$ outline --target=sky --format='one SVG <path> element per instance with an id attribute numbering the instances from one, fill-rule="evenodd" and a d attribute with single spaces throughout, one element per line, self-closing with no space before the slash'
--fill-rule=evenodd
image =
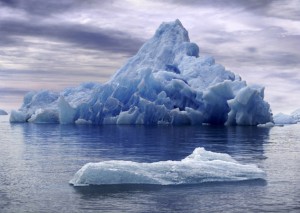
<path id="1" fill-rule="evenodd" d="M 45 89 L 60 91 L 67 87 L 76 86 L 83 82 L 106 82 L 129 58 L 135 54 L 144 42 L 151 38 L 161 23 L 179 19 L 189 32 L 190 40 L 200 46 L 200 55 L 211 55 L 228 70 L 240 75 L 249 84 L 260 84 L 265 86 L 265 100 L 270 103 L 274 115 L 279 112 L 290 113 L 300 107 L 300 0 L 162 0 L 53 0 L 49 1 L 37 0 L 0 0 L 0 108 L 7 110 L 17 109 L 21 106 L 23 97 L 28 91 Z"/>

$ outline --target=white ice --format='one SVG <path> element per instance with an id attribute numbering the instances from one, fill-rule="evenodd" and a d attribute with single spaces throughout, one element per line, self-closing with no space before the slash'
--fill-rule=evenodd
<path id="1" fill-rule="evenodd" d="M 269 122 L 265 124 L 259 124 L 256 126 L 261 127 L 270 128 L 275 126 L 276 125 L 272 122 Z"/>
<path id="2" fill-rule="evenodd" d="M 296 124 L 297 122 L 297 121 L 292 115 L 288 115 L 283 113 L 279 113 L 275 115 L 274 116 L 274 120 L 275 124 L 280 124 L 278 125 L 287 124 Z"/>
<path id="3" fill-rule="evenodd" d="M 24 102 L 19 111 L 13 111 L 10 122 L 55 122 L 63 124 L 74 123 L 90 123 L 98 125 L 105 124 L 132 124 L 155 125 L 159 124 L 182 125 L 197 125 L 205 123 L 224 125 L 253 125 L 264 124 L 273 120 L 269 104 L 264 101 L 264 87 L 255 85 L 249 85 L 233 72 L 227 70 L 221 65 L 216 63 L 214 57 L 201 55 L 199 48 L 195 43 L 190 42 L 187 30 L 182 25 L 179 20 L 167 23 L 162 23 L 152 38 L 147 41 L 140 49 L 136 55 L 129 59 L 125 65 L 118 70 L 109 81 L 104 84 L 94 83 L 85 83 L 75 88 L 70 88 L 58 93 L 45 90 L 38 92 L 30 92 L 24 98 Z"/>
<path id="4" fill-rule="evenodd" d="M 298 122 L 300 122 L 300 108 L 291 113 L 291 116 Z"/>
<path id="5" fill-rule="evenodd" d="M 81 168 L 74 176 L 69 183 L 75 186 L 99 185 L 114 184 L 152 184 L 167 185 L 190 184 L 196 184 L 209 182 L 241 181 L 265 178 L 265 173 L 255 165 L 251 164 L 246 165 L 239 163 L 230 156 L 231 155 L 207 151 L 203 148 L 198 147 L 193 152 L 193 153 L 180 161 L 164 161 L 149 163 L 141 163 L 129 161 L 114 160 L 110 161 L 105 161 L 97 163 L 88 163 Z"/>
<path id="6" fill-rule="evenodd" d="M 21 111 L 12 110 L 10 114 L 9 122 L 10 121 L 12 123 L 22 123 L 28 121 L 29 118 L 25 112 Z"/>

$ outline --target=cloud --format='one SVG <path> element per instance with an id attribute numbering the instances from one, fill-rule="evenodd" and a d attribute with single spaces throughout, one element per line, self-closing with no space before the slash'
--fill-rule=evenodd
<path id="1" fill-rule="evenodd" d="M 268 8 L 267 12 L 266 10 L 266 15 L 269 16 L 281 18 L 291 20 L 295 20 L 299 21 L 300 17 L 300 9 L 299 4 L 300 6 L 300 1 L 298 0 L 272 0 L 272 7 Z"/>
<path id="2" fill-rule="evenodd" d="M 300 16 L 300 6 L 299 8 L 300 0 L 225 0 L 227 1 L 221 0 L 213 0 L 215 1 L 207 0 L 184 0 L 186 1 L 178 0 L 169 0 L 165 2 L 167 2 L 180 5 L 194 7 L 209 7 L 225 9 L 236 9 L 235 13 L 244 13 L 242 12 L 253 13 L 259 15 L 271 17 L 277 17 L 287 19 L 295 20 L 299 20 Z"/>
<path id="3" fill-rule="evenodd" d="M 264 58 L 260 61 L 260 63 L 264 63 L 266 62 L 273 65 L 277 66 L 292 67 L 296 66 L 300 66 L 300 54 L 297 55 L 293 53 L 282 51 L 268 51 L 263 54 L 265 54 Z"/>
<path id="4" fill-rule="evenodd" d="M 287 82 L 289 86 L 294 88 L 296 86 L 298 88 L 299 88 L 300 82 L 300 76 L 299 72 L 295 71 L 275 71 L 273 72 L 268 74 L 264 76 L 264 78 L 269 79 L 279 79 L 283 81 L 287 81 Z"/>
<path id="5" fill-rule="evenodd" d="M 17 10 L 21 10 L 31 15 L 35 15 L 44 17 L 59 13 L 64 13 L 69 11 L 73 9 L 78 9 L 89 6 L 99 5 L 103 5 L 108 3 L 112 1 L 105 0 L 101 1 L 91 0 L 87 0 L 83 1 L 79 0 L 69 0 L 51 1 L 29 0 L 0 0 L 0 5 L 3 6 L 13 9 Z"/>
<path id="6" fill-rule="evenodd" d="M 257 48 L 253 47 L 247 47 L 246 50 L 247 51 L 250 53 L 256 53 L 257 52 Z"/>
<path id="7" fill-rule="evenodd" d="M 216 30 L 211 32 L 206 33 L 206 34 L 203 39 L 207 42 L 212 44 L 214 45 L 218 45 L 228 43 L 234 42 L 232 43 L 237 43 L 239 42 L 238 39 L 235 38 L 231 35 L 233 34 L 223 32 L 221 31 Z"/>
<path id="8" fill-rule="evenodd" d="M 61 70 L 56 70 L 50 69 L 52 70 L 47 69 L 41 70 L 19 70 L 15 69 L 5 70 L 0 69 L 0 78 L 6 77 L 11 76 L 9 77 L 24 76 L 32 76 L 41 77 L 43 76 L 60 78 L 57 76 L 68 76 L 75 75 L 81 77 L 79 76 L 83 76 L 87 75 L 93 77 L 100 76 L 101 74 L 102 73 L 88 72 L 81 72 L 77 73 L 73 71 L 69 70 L 65 70 L 64 72 L 61 72 Z M 106 73 L 102 74 L 102 77 L 109 77 L 108 74 L 104 74 Z M 17 80 L 21 80 L 23 79 L 19 79 Z M 16 80 L 18 79 L 16 78 L 15 78 Z"/>
<path id="9" fill-rule="evenodd" d="M 217 31 L 204 34 L 204 35 L 201 41 L 209 54 L 214 55 L 219 60 L 225 63 L 224 65 L 231 64 L 236 67 L 241 66 L 255 67 L 260 66 L 267 66 L 270 68 L 275 69 L 273 68 L 284 70 L 300 66 L 300 52 L 295 47 L 300 45 L 300 36 L 294 35 L 288 35 L 284 29 L 280 27 L 269 27 L 264 29 L 254 31 L 250 30 L 241 32 L 227 32 Z M 213 37 L 208 37 L 213 34 Z M 220 43 L 218 38 L 220 38 Z"/>
<path id="10" fill-rule="evenodd" d="M 16 1 L 14 0 L 0 0 L 0 5 L 5 6 L 14 7 L 16 5 Z"/>
<path id="11" fill-rule="evenodd" d="M 23 95 L 30 91 L 30 90 L 23 89 L 19 89 L 12 87 L 0 87 L 0 96 L 17 95 Z"/>
<path id="12" fill-rule="evenodd" d="M 20 39 L 29 36 L 50 40 L 69 43 L 73 44 L 78 47 L 83 48 L 100 50 L 109 52 L 126 53 L 131 54 L 135 53 L 142 44 L 143 40 L 134 37 L 124 32 L 116 30 L 110 30 L 102 28 L 98 28 L 84 25 L 79 25 L 66 23 L 50 24 L 38 23 L 34 23 L 25 21 L 3 20 L 0 23 L 0 32 L 2 37 L 7 42 L 1 42 L 0 44 L 7 46 L 8 45 L 12 45 L 21 44 Z"/>
<path id="13" fill-rule="evenodd" d="M 273 1 L 277 1 L 275 0 L 262 1 L 260 0 L 230 0 L 226 1 L 222 0 L 213 0 L 215 1 L 207 0 L 187 0 L 183 1 L 179 0 L 170 0 L 166 2 L 169 2 L 179 4 L 187 6 L 193 6 L 191 7 L 198 6 L 205 7 L 224 8 L 238 8 L 249 11 L 263 10 L 264 9 L 269 8 Z"/>

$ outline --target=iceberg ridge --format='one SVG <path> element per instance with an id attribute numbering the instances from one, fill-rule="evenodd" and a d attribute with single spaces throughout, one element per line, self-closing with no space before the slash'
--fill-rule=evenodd
<path id="1" fill-rule="evenodd" d="M 59 123 L 63 124 L 72 123 L 90 123 L 98 125 L 105 124 L 132 124 L 155 125 L 161 124 L 180 125 L 198 125 L 204 123 L 234 125 L 253 125 L 262 124 L 272 121 L 272 117 L 269 104 L 264 101 L 264 88 L 260 86 L 250 86 L 237 75 L 227 70 L 221 65 L 216 63 L 213 57 L 199 55 L 200 51 L 198 46 L 194 43 L 190 42 L 187 30 L 182 26 L 181 21 L 177 20 L 173 22 L 162 23 L 152 38 L 143 45 L 135 56 L 129 59 L 127 63 L 117 71 L 106 84 L 92 83 L 85 83 L 75 88 L 67 89 L 60 93 L 56 93 L 51 91 L 31 92 L 24 97 L 24 102 L 19 111 L 12 111 L 10 121 L 14 122 Z"/>

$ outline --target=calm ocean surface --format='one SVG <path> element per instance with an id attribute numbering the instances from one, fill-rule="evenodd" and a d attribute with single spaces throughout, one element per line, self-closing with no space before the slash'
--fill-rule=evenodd
<path id="1" fill-rule="evenodd" d="M 0 212 L 300 212 L 300 124 L 281 127 L 268 128 L 246 127 L 223 127 L 203 126 L 193 127 L 187 126 L 179 127 L 109 126 L 96 126 L 16 124 L 10 124 L 7 116 L 0 116 Z M 226 183 L 210 183 L 194 185 L 168 186 L 132 185 L 85 187 L 72 187 L 68 182 L 73 176 L 85 163 L 116 159 L 140 162 L 150 162 L 170 160 L 179 160 L 190 154 L 197 147 L 203 147 L 207 150 L 231 155 L 235 159 L 243 164 L 254 163 L 264 170 L 268 176 L 265 181 L 261 180 Z"/>

